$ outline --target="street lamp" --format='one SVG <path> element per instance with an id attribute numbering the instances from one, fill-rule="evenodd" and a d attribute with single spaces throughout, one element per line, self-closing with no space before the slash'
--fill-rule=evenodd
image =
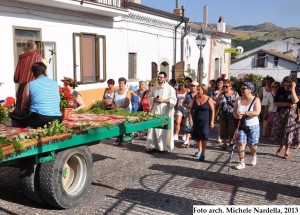
<path id="1" fill-rule="evenodd" d="M 196 42 L 196 44 L 200 50 L 200 58 L 198 68 L 198 79 L 200 84 L 202 83 L 203 77 L 203 71 L 201 67 L 202 54 L 202 50 L 205 46 L 207 41 L 206 37 L 204 35 L 202 27 L 199 31 L 197 36 L 195 40 Z"/>
<path id="2" fill-rule="evenodd" d="M 296 61 L 296 62 L 298 66 L 297 71 L 298 72 L 300 72 L 300 57 L 298 55 Z"/>

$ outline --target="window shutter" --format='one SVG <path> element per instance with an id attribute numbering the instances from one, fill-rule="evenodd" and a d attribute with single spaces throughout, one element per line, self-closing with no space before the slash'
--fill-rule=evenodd
<path id="1" fill-rule="evenodd" d="M 152 79 L 156 78 L 157 76 L 158 71 L 158 67 L 156 63 L 154 62 L 151 63 L 152 73 Z"/>
<path id="2" fill-rule="evenodd" d="M 96 71 L 96 61 L 95 63 L 96 55 L 95 49 L 96 45 L 96 40 L 95 35 L 82 35 L 81 45 L 82 51 L 82 75 L 83 73 L 82 81 L 85 82 L 95 82 L 96 80 L 96 75 L 95 77 Z"/>
<path id="3" fill-rule="evenodd" d="M 256 67 L 256 63 L 257 59 L 255 57 L 253 58 L 252 59 L 252 68 L 255 68 Z"/>
<path id="4" fill-rule="evenodd" d="M 137 56 L 136 55 L 138 54 L 134 53 L 129 53 L 129 62 L 128 75 L 128 79 L 135 79 L 136 77 L 136 58 Z"/>
<path id="5" fill-rule="evenodd" d="M 268 55 L 266 55 L 264 59 L 264 67 L 268 67 Z"/>

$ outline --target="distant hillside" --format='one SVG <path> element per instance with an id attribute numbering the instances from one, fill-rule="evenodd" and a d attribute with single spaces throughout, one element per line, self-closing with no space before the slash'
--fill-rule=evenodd
<path id="1" fill-rule="evenodd" d="M 234 30 L 251 31 L 265 32 L 269 32 L 279 30 L 283 29 L 282 28 L 277 26 L 277 25 L 274 24 L 269 22 L 265 22 L 267 23 L 263 23 L 258 25 L 245 25 L 231 28 Z"/>
<path id="2" fill-rule="evenodd" d="M 247 25 L 235 27 L 230 26 L 227 30 L 228 32 L 233 34 L 236 35 L 232 40 L 232 45 L 236 47 L 237 46 L 242 46 L 244 49 L 244 51 L 252 50 L 265 44 L 271 42 L 275 40 L 281 40 L 285 38 L 292 37 L 300 38 L 300 28 L 295 27 L 283 28 L 280 27 L 272 23 L 266 22 L 268 23 L 264 23 L 257 25 Z"/>
<path id="3" fill-rule="evenodd" d="M 268 22 L 257 25 L 246 25 L 235 27 L 230 26 L 227 29 L 228 32 L 236 35 L 235 39 L 240 39 L 245 40 L 254 39 L 266 41 L 280 40 L 285 38 L 288 37 L 295 37 L 300 38 L 300 28 L 296 27 L 283 28 L 269 22 Z"/>
<path id="4" fill-rule="evenodd" d="M 292 37 L 300 38 L 300 27 L 292 27 L 284 28 L 280 27 L 273 23 L 268 22 L 257 25 L 246 25 L 234 27 L 226 24 L 226 31 L 231 34 L 236 35 L 232 40 L 232 46 L 242 46 L 244 49 L 244 51 L 247 51 L 263 45 L 267 43 L 271 42 L 275 40 L 281 40 L 285 38 Z M 217 29 L 217 23 L 207 25 L 212 29 Z M 195 23 L 200 25 L 203 23 Z"/>

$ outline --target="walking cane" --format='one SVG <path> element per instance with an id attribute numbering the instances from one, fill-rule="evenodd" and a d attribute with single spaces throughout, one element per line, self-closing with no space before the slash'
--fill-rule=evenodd
<path id="1" fill-rule="evenodd" d="M 240 118 L 238 122 L 237 128 L 234 133 L 233 140 L 233 147 L 232 147 L 230 159 L 228 169 L 228 175 L 231 167 L 231 165 L 233 156 L 237 140 L 239 127 L 240 127 L 240 120 L 241 122 Z"/>

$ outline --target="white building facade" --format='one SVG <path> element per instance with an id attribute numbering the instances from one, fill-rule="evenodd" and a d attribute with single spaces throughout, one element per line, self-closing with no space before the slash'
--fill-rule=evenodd
<path id="1" fill-rule="evenodd" d="M 150 80 L 155 77 L 159 71 L 165 71 L 170 79 L 174 74 L 172 66 L 181 61 L 185 61 L 184 71 L 191 70 L 197 71 L 199 66 L 199 50 L 195 42 L 198 29 L 196 28 L 190 32 L 185 32 L 184 29 L 187 18 L 151 8 L 124 0 L 99 0 L 95 1 L 67 0 L 49 0 L 45 1 L 31 0 L 1 0 L 0 5 L 0 31 L 3 41 L 3 47 L 0 51 L 2 57 L 0 61 L 2 73 L 0 79 L 0 99 L 15 95 L 17 85 L 12 81 L 19 54 L 24 50 L 27 40 L 32 39 L 36 41 L 43 57 L 47 58 L 50 54 L 50 50 L 54 50 L 56 54 L 47 68 L 48 76 L 62 85 L 60 81 L 64 76 L 76 79 L 80 84 L 77 89 L 81 94 L 86 104 L 90 105 L 93 101 L 101 100 L 104 90 L 107 86 L 106 81 L 111 78 L 116 81 L 121 77 L 128 79 L 128 85 L 136 85 L 139 80 Z M 225 57 L 223 48 L 228 47 L 231 41 L 226 33 L 217 37 L 212 35 L 217 34 L 212 30 L 207 30 L 205 34 L 207 38 L 207 43 L 202 53 L 202 67 L 206 78 L 203 82 L 207 84 L 209 79 L 215 78 L 223 73 L 228 73 L 228 69 L 229 56 Z M 223 42 L 228 39 L 226 46 L 220 48 L 218 44 Z M 219 64 L 214 63 L 216 58 L 220 59 Z"/>
<path id="2" fill-rule="evenodd" d="M 276 50 L 270 49 L 263 49 L 256 51 L 247 56 L 240 58 L 231 64 L 231 75 L 238 78 L 243 78 L 247 74 L 256 74 L 264 76 L 271 76 L 277 81 L 281 81 L 286 76 L 292 75 L 299 78 L 297 61 L 297 57 L 293 55 L 289 54 L 284 54 Z"/>

